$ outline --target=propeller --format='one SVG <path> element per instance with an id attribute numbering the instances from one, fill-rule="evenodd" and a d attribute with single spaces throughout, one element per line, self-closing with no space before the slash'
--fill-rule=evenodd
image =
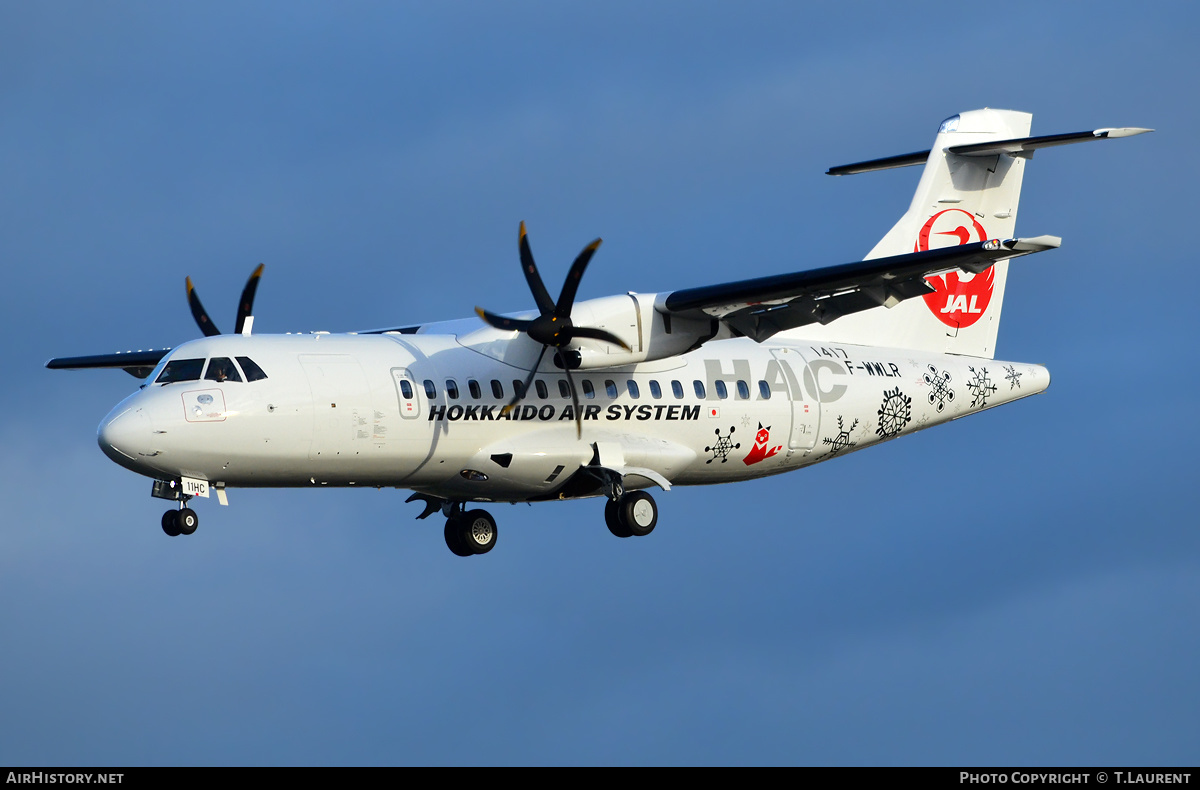
<path id="1" fill-rule="evenodd" d="M 554 301 L 547 290 L 536 267 L 528 240 L 525 225 L 522 220 L 519 231 L 519 250 L 522 269 L 539 311 L 539 317 L 530 320 L 506 318 L 476 306 L 476 313 L 489 325 L 500 330 L 524 332 L 530 339 L 542 344 L 541 350 L 523 385 L 503 409 L 505 415 L 526 395 L 547 350 L 553 348 L 557 364 L 566 374 L 575 413 L 577 435 L 581 437 L 582 418 L 578 396 L 570 369 L 578 364 L 578 357 L 573 358 L 567 352 L 569 345 L 578 338 L 587 338 L 615 344 L 629 352 L 630 347 L 619 337 L 603 329 L 575 326 L 571 319 L 571 312 L 581 278 L 592 257 L 602 242 L 599 238 L 584 248 L 574 261 L 568 273 L 558 300 Z"/>
<path id="2" fill-rule="evenodd" d="M 239 304 L 235 328 L 235 334 L 241 334 L 246 324 L 247 319 L 252 316 L 252 309 L 258 283 L 264 270 L 264 264 L 259 264 L 248 280 L 243 290 Z M 187 297 L 193 317 L 205 336 L 213 336 L 222 334 L 212 321 L 201 302 L 189 275 L 186 279 Z"/>

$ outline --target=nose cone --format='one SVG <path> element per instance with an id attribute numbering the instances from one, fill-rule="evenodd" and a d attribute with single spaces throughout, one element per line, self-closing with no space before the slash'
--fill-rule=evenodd
<path id="1" fill-rule="evenodd" d="M 158 454 L 150 448 L 152 439 L 152 430 L 150 420 L 141 408 L 122 405 L 107 416 L 98 429 L 98 444 L 106 455 L 115 462 L 134 471 L 141 471 L 144 460 Z"/>

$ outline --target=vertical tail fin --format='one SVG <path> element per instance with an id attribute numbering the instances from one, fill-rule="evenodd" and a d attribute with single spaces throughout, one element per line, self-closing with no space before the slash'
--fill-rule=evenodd
<path id="1" fill-rule="evenodd" d="M 958 114 L 942 122 L 908 210 L 865 257 L 871 259 L 986 240 L 1013 238 L 1026 158 L 1000 153 L 986 156 L 958 155 L 947 149 L 1028 137 L 1032 116 L 1024 112 L 984 109 Z M 918 299 L 908 300 L 889 310 L 875 310 L 848 316 L 825 329 L 846 342 L 864 342 L 993 358 L 1009 263 L 1002 261 L 979 275 L 953 271 L 927 280 L 936 291 Z M 831 174 L 853 173 L 920 163 L 922 152 L 830 170 Z"/>
<path id="2" fill-rule="evenodd" d="M 871 259 L 992 239 L 1013 239 L 1025 164 L 1036 149 L 1092 140 L 1130 136 L 1152 130 L 1136 128 L 1114 128 L 1029 138 L 1032 115 L 1019 111 L 984 109 L 957 114 L 943 121 L 931 150 L 833 168 L 827 172 L 835 176 L 921 164 L 925 166 L 912 201 L 906 213 L 865 257 Z M 1009 263 L 1004 260 L 977 275 L 956 271 L 926 278 L 933 291 L 885 310 L 870 310 L 849 315 L 820 328 L 805 328 L 804 333 L 831 342 L 877 344 L 990 358 L 994 355 Z"/>
<path id="3" fill-rule="evenodd" d="M 999 153 L 985 156 L 953 154 L 949 149 L 1028 137 L 1032 116 L 1024 112 L 984 109 L 959 114 L 944 121 L 940 127 L 909 209 L 865 258 L 869 259 L 995 238 L 1014 238 L 1015 223 L 1024 172 L 1024 158 Z"/>

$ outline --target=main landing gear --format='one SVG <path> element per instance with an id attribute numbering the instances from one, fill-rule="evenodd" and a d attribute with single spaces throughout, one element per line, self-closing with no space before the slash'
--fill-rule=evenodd
<path id="1" fill-rule="evenodd" d="M 440 512 L 446 516 L 444 538 L 447 546 L 455 555 L 464 557 L 487 553 L 495 547 L 498 534 L 496 522 L 490 513 L 481 509 L 463 510 L 463 503 L 426 494 L 414 493 L 407 501 L 421 501 L 425 503 L 425 511 L 416 518 L 423 519 Z M 657 525 L 658 509 L 652 496 L 644 491 L 624 491 L 622 479 L 615 477 L 607 483 L 608 499 L 604 511 L 606 524 L 613 535 L 623 538 L 649 535 Z M 164 530 L 167 530 L 167 517 L 164 515 Z"/>
<path id="2" fill-rule="evenodd" d="M 605 506 L 605 521 L 610 532 L 617 537 L 624 538 L 635 536 L 639 537 L 648 535 L 656 527 L 658 511 L 655 501 L 649 494 L 643 491 L 621 492 L 614 498 L 610 498 Z"/>
<path id="3" fill-rule="evenodd" d="M 444 531 L 446 544 L 455 555 L 463 557 L 487 553 L 494 548 L 497 538 L 497 528 L 495 520 L 487 511 L 480 509 L 465 511 L 455 508 L 447 519 Z"/>
<path id="4" fill-rule="evenodd" d="M 190 535 L 194 533 L 198 526 L 198 516 L 191 508 L 183 507 L 177 510 L 169 510 L 164 513 L 161 522 L 162 529 L 169 536 Z"/>
<path id="5" fill-rule="evenodd" d="M 478 509 L 465 511 L 456 503 L 451 506 L 444 529 L 444 536 L 447 547 L 457 556 L 464 557 L 487 553 L 493 549 L 497 541 L 498 531 L 495 519 L 486 510 Z M 649 535 L 657 524 L 658 510 L 654 499 L 644 491 L 621 492 L 616 499 L 609 499 L 605 506 L 605 520 L 611 534 L 624 538 Z M 167 519 L 164 515 L 164 530 Z"/>

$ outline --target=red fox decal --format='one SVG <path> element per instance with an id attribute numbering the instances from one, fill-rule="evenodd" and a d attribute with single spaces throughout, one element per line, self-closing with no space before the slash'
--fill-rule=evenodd
<path id="1" fill-rule="evenodd" d="M 768 449 L 768 444 L 770 440 L 770 426 L 765 427 L 759 423 L 754 446 L 743 460 L 744 464 L 751 465 L 773 456 L 781 450 L 782 446 L 777 445 Z"/>

